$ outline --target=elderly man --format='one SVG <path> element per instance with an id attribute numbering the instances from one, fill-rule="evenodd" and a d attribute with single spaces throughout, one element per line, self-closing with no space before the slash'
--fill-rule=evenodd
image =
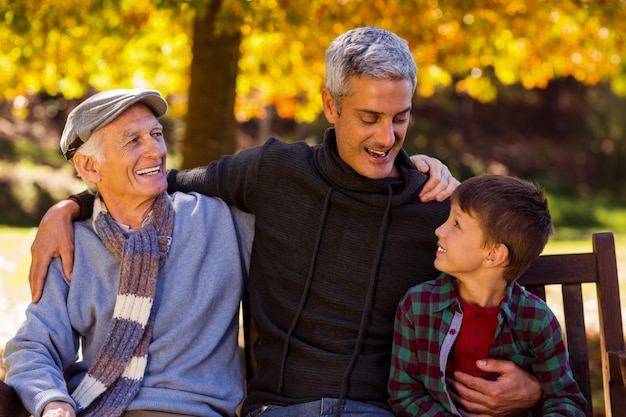
<path id="1" fill-rule="evenodd" d="M 64 277 L 59 259 L 51 263 L 46 280 L 46 290 L 40 302 L 29 306 L 25 323 L 6 347 L 7 382 L 14 387 L 27 409 L 36 416 L 209 416 L 232 416 L 243 397 L 243 385 L 237 340 L 238 312 L 253 233 L 253 217 L 231 209 L 221 200 L 193 194 L 177 193 L 170 197 L 166 192 L 166 147 L 158 118 L 167 112 L 167 103 L 157 91 L 117 89 L 96 94 L 71 111 L 61 139 L 61 150 L 74 164 L 79 175 L 96 195 L 92 219 L 74 223 L 75 245 L 74 271 L 71 282 Z"/>

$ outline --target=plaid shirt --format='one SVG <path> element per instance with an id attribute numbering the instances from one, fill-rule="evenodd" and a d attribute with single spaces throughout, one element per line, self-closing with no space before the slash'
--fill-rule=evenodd
<path id="1" fill-rule="evenodd" d="M 446 364 L 463 317 L 458 304 L 454 277 L 442 273 L 438 279 L 414 286 L 400 301 L 396 316 L 389 386 L 390 399 L 389 403 L 399 416 L 439 416 L 460 415 L 449 397 L 445 382 Z M 490 352 L 490 358 L 511 360 L 523 369 L 537 376 L 543 386 L 543 397 L 539 405 L 543 416 L 552 415 L 583 416 L 586 402 L 572 374 L 560 326 L 553 313 L 542 300 L 521 288 L 515 281 L 508 285 L 505 296 L 500 306 L 499 324 Z"/>

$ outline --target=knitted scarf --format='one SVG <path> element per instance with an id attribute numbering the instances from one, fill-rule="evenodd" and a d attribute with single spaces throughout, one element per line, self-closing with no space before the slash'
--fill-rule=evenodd
<path id="1" fill-rule="evenodd" d="M 121 415 L 140 389 L 147 362 L 148 347 L 153 323 L 152 308 L 159 268 L 166 258 L 173 227 L 173 206 L 167 194 L 163 193 L 156 198 L 150 219 L 139 229 L 126 234 L 105 210 L 100 212 L 94 222 L 96 232 L 108 250 L 121 260 L 119 287 L 112 319 L 106 339 L 99 354 L 86 375 L 72 395 L 77 404 L 80 416 L 99 416 L 116 417 Z"/>

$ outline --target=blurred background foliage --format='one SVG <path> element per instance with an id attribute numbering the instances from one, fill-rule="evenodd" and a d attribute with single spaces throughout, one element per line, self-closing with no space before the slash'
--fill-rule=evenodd
<path id="1" fill-rule="evenodd" d="M 624 131 L 626 83 L 626 2 L 622 0 L 201 0 L 0 0 L 0 223 L 33 225 L 51 203 L 82 187 L 56 149 L 66 115 L 81 99 L 99 90 L 118 87 L 157 88 L 167 97 L 171 107 L 165 122 L 171 150 L 170 167 L 200 166 L 243 147 L 259 145 L 272 133 L 288 141 L 305 140 L 317 144 L 328 125 L 321 115 L 320 92 L 324 85 L 324 51 L 334 37 L 356 26 L 375 25 L 394 31 L 408 41 L 419 69 L 412 123 L 404 147 L 411 153 L 424 152 L 441 158 L 459 179 L 486 172 L 507 173 L 535 179 L 549 190 L 557 225 L 599 228 L 626 228 L 621 210 L 626 183 L 626 140 Z"/>

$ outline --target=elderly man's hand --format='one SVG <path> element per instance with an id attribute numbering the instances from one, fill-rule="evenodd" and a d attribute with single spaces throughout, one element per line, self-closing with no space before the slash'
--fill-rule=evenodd
<path id="1" fill-rule="evenodd" d="M 70 281 L 73 268 L 74 240 L 72 221 L 80 215 L 80 206 L 72 200 L 64 200 L 51 207 L 42 218 L 31 248 L 32 257 L 29 275 L 32 301 L 36 303 L 41 297 L 48 268 L 52 258 L 60 256 L 62 261 L 63 271 L 66 278 Z"/>
<path id="2" fill-rule="evenodd" d="M 442 201 L 449 197 L 457 186 L 459 185 L 459 181 L 452 176 L 447 166 L 437 159 L 422 154 L 410 156 L 412 161 L 420 172 L 428 173 L 429 177 L 420 194 L 421 201 L 425 202 L 433 200 Z"/>
<path id="3" fill-rule="evenodd" d="M 76 415 L 75 411 L 72 405 L 65 402 L 58 401 L 54 401 L 47 404 L 44 408 L 43 412 L 42 417 L 75 417 Z"/>
<path id="4" fill-rule="evenodd" d="M 454 379 L 447 378 L 447 384 L 451 388 L 450 393 L 453 401 L 466 417 L 491 416 L 517 416 L 534 407 L 539 401 L 542 395 L 542 387 L 536 378 L 523 370 L 510 361 L 491 359 L 477 361 L 477 365 L 481 370 L 501 374 L 497 381 L 490 381 L 458 371 L 454 373 Z"/>

